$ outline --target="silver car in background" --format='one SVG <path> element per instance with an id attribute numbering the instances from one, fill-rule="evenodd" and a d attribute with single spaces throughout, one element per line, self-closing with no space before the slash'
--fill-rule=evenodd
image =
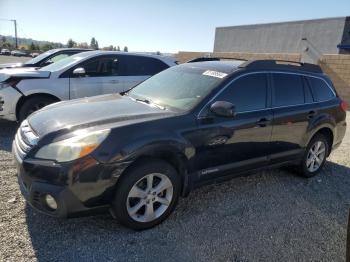
<path id="1" fill-rule="evenodd" d="M 119 93 L 128 90 L 151 76 L 177 64 L 174 58 L 161 56 L 112 51 L 88 51 L 71 56 L 52 64 L 39 69 L 28 68 L 0 69 L 0 119 L 15 120 L 23 121 L 29 114 L 49 104 L 60 101 L 111 93 Z"/>

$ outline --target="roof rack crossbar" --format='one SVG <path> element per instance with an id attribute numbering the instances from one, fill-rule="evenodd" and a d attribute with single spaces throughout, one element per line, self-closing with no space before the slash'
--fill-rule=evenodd
<path id="1" fill-rule="evenodd" d="M 320 66 L 315 64 L 306 63 L 294 61 L 284 60 L 273 60 L 269 59 L 271 60 L 256 60 L 248 61 L 244 63 L 239 66 L 240 68 L 253 69 L 290 69 L 306 71 L 316 73 L 322 73 L 322 70 Z M 287 63 L 288 64 L 283 64 L 283 63 Z M 297 64 L 299 65 L 294 65 Z"/>

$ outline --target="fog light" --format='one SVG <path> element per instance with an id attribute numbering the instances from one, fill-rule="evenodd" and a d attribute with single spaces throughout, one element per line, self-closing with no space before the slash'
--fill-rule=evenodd
<path id="1" fill-rule="evenodd" d="M 56 210 L 57 208 L 57 203 L 55 199 L 50 194 L 46 194 L 45 197 L 45 201 L 48 207 L 52 209 L 52 210 Z"/>

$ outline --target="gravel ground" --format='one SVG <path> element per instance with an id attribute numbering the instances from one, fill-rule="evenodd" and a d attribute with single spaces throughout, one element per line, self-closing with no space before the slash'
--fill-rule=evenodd
<path id="1" fill-rule="evenodd" d="M 347 215 L 350 207 L 350 160 L 349 156 L 350 140 L 350 130 L 341 147 L 332 154 L 323 171 L 319 176 L 309 179 L 300 178 L 289 171 L 282 169 L 260 172 L 248 177 L 237 178 L 223 184 L 204 187 L 192 192 L 188 198 L 181 199 L 174 213 L 161 225 L 153 229 L 141 232 L 135 232 L 122 227 L 107 214 L 97 216 L 64 220 L 56 219 L 37 213 L 27 206 L 20 193 L 16 180 L 16 172 L 11 161 L 10 145 L 17 126 L 4 121 L 0 127 L 0 261 L 180 261 L 277 261 L 345 261 Z"/>

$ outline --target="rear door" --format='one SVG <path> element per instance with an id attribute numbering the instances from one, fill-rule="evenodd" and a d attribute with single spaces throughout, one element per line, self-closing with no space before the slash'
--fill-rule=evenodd
<path id="1" fill-rule="evenodd" d="M 150 77 L 170 67 L 163 62 L 155 58 L 145 56 L 127 55 L 121 55 L 120 61 L 122 66 L 121 73 L 123 82 L 126 90 L 127 90 L 135 86 Z"/>
<path id="2" fill-rule="evenodd" d="M 313 99 L 309 88 L 305 81 L 306 81 L 302 75 L 291 73 L 271 73 L 272 90 L 273 122 L 273 126 L 271 142 L 271 153 L 270 157 L 272 163 L 278 163 L 282 161 L 288 161 L 301 156 L 305 142 L 305 137 L 309 123 L 318 111 L 314 108 Z"/>
<path id="3" fill-rule="evenodd" d="M 125 87 L 120 75 L 120 65 L 119 56 L 113 55 L 108 55 L 106 56 L 101 56 L 97 58 L 93 58 L 81 63 L 77 65 L 71 70 L 70 77 L 70 98 L 72 99 L 97 95 L 113 93 L 118 93 L 124 91 Z M 84 68 L 86 73 L 85 76 L 76 76 L 72 73 L 75 69 L 80 67 Z"/>

